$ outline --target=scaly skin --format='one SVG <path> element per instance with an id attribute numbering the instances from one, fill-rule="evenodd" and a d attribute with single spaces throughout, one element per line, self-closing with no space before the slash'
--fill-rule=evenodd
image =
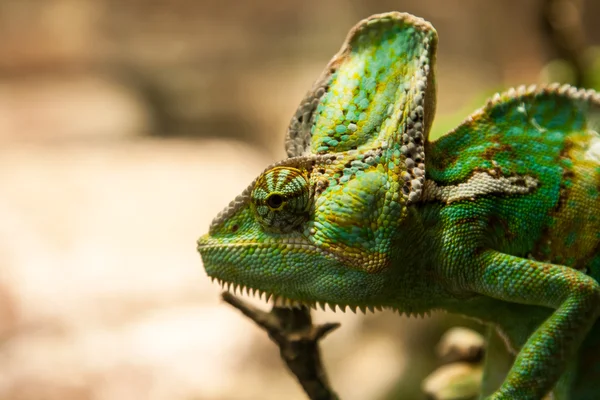
<path id="1" fill-rule="evenodd" d="M 427 140 L 435 109 L 435 54 L 438 35 L 429 23 L 407 14 L 387 13 L 359 22 L 304 100 L 291 122 L 285 145 L 290 158 L 270 166 L 213 221 L 208 234 L 199 239 L 198 248 L 208 275 L 228 284 L 311 305 L 324 303 L 353 308 L 390 308 L 410 314 L 442 308 L 486 321 L 500 330 L 517 359 L 502 385 L 488 399 L 540 399 L 552 389 L 556 399 L 592 399 L 600 397 L 600 323 L 596 323 L 600 309 L 600 95 L 563 86 L 521 88 L 496 96 L 454 130 L 434 143 Z"/>

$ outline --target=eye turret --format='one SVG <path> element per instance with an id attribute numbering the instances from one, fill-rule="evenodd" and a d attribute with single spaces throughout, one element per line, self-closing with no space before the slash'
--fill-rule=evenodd
<path id="1" fill-rule="evenodd" d="M 290 167 L 275 167 L 263 173 L 257 180 L 251 194 L 251 204 L 257 219 L 265 230 L 276 232 L 289 232 L 307 220 L 312 202 L 312 194 L 308 179 L 304 173 L 298 169 Z"/>

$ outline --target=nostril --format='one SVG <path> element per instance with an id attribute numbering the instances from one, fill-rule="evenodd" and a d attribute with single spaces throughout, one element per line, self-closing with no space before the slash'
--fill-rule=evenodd
<path id="1" fill-rule="evenodd" d="M 231 231 L 235 233 L 236 232 L 238 231 L 239 227 L 239 225 L 238 224 L 234 224 L 231 228 Z"/>

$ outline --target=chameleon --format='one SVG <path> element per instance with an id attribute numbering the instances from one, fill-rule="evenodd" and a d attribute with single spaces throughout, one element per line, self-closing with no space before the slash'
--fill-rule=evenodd
<path id="1" fill-rule="evenodd" d="M 208 233 L 198 238 L 197 245 L 207 275 L 230 288 L 240 287 L 283 304 L 328 305 L 345 309 L 392 309 L 411 316 L 441 309 L 480 320 L 499 332 L 515 359 L 502 384 L 483 395 L 488 399 L 540 399 L 550 394 L 555 399 L 600 399 L 600 95 L 596 92 L 558 84 L 523 86 L 495 95 L 458 126 L 435 141 L 428 140 L 436 109 L 435 65 L 438 36 L 432 24 L 406 13 L 390 12 L 365 18 L 351 29 L 343 44 L 305 96 L 291 120 L 284 142 L 288 158 L 270 165 L 212 221 Z M 488 360 L 485 369 L 493 368 L 493 360 Z"/>

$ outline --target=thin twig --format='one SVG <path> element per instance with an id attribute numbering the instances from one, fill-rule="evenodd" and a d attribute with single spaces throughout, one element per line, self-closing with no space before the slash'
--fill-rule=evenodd
<path id="1" fill-rule="evenodd" d="M 318 341 L 341 325 L 337 323 L 327 323 L 320 325 L 313 325 L 309 309 L 305 307 L 297 308 L 285 308 L 273 306 L 270 312 L 263 311 L 245 302 L 228 292 L 222 292 L 223 300 L 237 309 L 266 331 L 271 339 L 279 346 L 281 356 L 290 370 L 294 374 L 308 396 L 312 400 L 338 400 L 338 396 L 330 386 L 321 359 Z"/>

